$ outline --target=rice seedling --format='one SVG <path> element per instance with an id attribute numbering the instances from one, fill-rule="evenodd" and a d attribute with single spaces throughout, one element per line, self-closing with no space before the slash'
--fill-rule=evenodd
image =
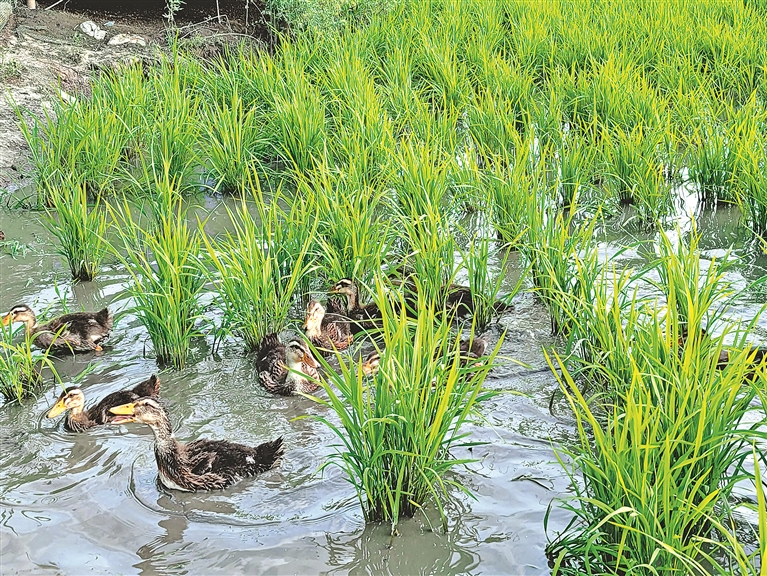
<path id="1" fill-rule="evenodd" d="M 661 153 L 663 141 L 659 132 L 647 133 L 641 125 L 628 132 L 615 132 L 605 135 L 605 148 L 607 152 L 609 167 L 607 186 L 614 198 L 623 203 L 634 204 L 638 218 L 642 224 L 653 223 L 667 216 L 673 209 L 673 198 L 670 185 L 665 176 L 667 171 L 666 163 Z"/>
<path id="2" fill-rule="evenodd" d="M 708 340 L 696 333 L 679 346 L 675 340 L 681 329 L 673 309 L 648 311 L 649 318 L 633 334 L 629 346 L 612 352 L 630 357 L 631 374 L 615 373 L 605 368 L 602 373 L 616 392 L 614 404 L 601 406 L 583 395 L 561 359 L 556 356 L 549 362 L 563 372 L 559 383 L 576 417 L 580 440 L 579 446 L 566 453 L 573 461 L 570 470 L 575 496 L 562 505 L 575 516 L 572 522 L 547 548 L 556 574 L 584 574 L 621 573 L 638 569 L 693 574 L 728 573 L 728 562 L 747 555 L 740 544 L 721 529 L 730 523 L 728 501 L 735 483 L 752 476 L 742 463 L 752 452 L 752 442 L 765 440 L 763 412 L 754 425 L 749 417 L 757 408 L 751 404 L 756 394 L 754 386 L 742 384 L 750 365 L 749 350 L 743 350 L 721 371 L 716 367 L 722 347 L 721 336 Z"/>
<path id="3" fill-rule="evenodd" d="M 763 234 L 767 229 L 767 163 L 766 144 L 764 139 L 756 130 L 751 130 L 738 142 L 738 163 L 737 194 L 738 202 L 743 212 L 746 223 L 758 234 Z"/>
<path id="4" fill-rule="evenodd" d="M 369 188 L 359 188 L 352 182 L 323 168 L 313 180 L 314 187 L 306 181 L 299 186 L 299 192 L 305 197 L 314 197 L 318 208 L 318 231 L 319 255 L 325 275 L 334 281 L 343 278 L 355 279 L 365 285 L 372 280 L 372 275 L 381 269 L 393 246 L 394 236 L 392 223 L 387 212 L 387 193 Z"/>
<path id="5" fill-rule="evenodd" d="M 60 186 L 48 187 L 45 195 L 50 206 L 47 210 L 46 227 L 58 241 L 58 251 L 67 260 L 73 279 L 83 281 L 90 281 L 95 277 L 108 247 L 105 238 L 107 226 L 107 217 L 98 197 L 93 205 L 89 207 L 85 185 L 69 180 Z"/>
<path id="6" fill-rule="evenodd" d="M 42 370 L 49 369 L 57 381 L 58 375 L 50 358 L 48 350 L 42 351 L 35 350 L 31 347 L 36 336 L 28 334 L 25 328 L 20 328 L 24 333 L 24 339 L 17 344 L 13 344 L 14 331 L 12 325 L 0 326 L 0 393 L 8 401 L 21 401 L 39 389 L 43 381 Z"/>
<path id="7" fill-rule="evenodd" d="M 596 148 L 581 135 L 574 133 L 570 135 L 559 137 L 562 143 L 557 152 L 558 160 L 557 166 L 559 182 L 559 192 L 563 207 L 569 207 L 576 203 L 579 192 L 581 188 L 589 185 L 594 175 L 596 155 Z"/>
<path id="8" fill-rule="evenodd" d="M 224 237 L 213 241 L 204 236 L 203 241 L 214 272 L 213 276 L 225 315 L 225 329 L 244 340 L 247 351 L 257 350 L 264 336 L 273 332 L 279 332 L 286 327 L 294 300 L 313 265 L 310 259 L 310 248 L 316 233 L 316 218 L 304 218 L 304 227 L 296 226 L 296 213 L 286 213 L 279 203 L 279 198 L 274 198 L 268 206 L 264 205 L 257 178 L 251 173 L 249 177 L 249 188 L 257 191 L 254 201 L 260 218 L 255 219 L 244 196 L 235 210 L 227 207 L 232 229 L 224 233 Z"/>
<path id="9" fill-rule="evenodd" d="M 688 169 L 690 179 L 698 185 L 698 194 L 703 201 L 734 200 L 733 188 L 736 168 L 736 151 L 732 141 L 732 136 L 728 134 L 726 128 L 708 123 L 704 123 L 701 127 L 697 128 L 691 138 L 688 154 Z"/>
<path id="10" fill-rule="evenodd" d="M 313 168 L 315 159 L 322 158 L 323 144 L 327 137 L 325 126 L 325 110 L 317 88 L 304 76 L 294 70 L 291 76 L 286 77 L 281 85 L 274 93 L 273 109 L 271 113 L 271 130 L 273 131 L 275 152 L 289 168 L 297 174 L 305 174 Z"/>
<path id="11" fill-rule="evenodd" d="M 502 257 L 498 264 L 498 268 L 494 274 L 491 270 L 491 241 L 488 237 L 473 239 L 467 250 L 462 251 L 462 264 L 468 274 L 470 295 L 473 306 L 472 323 L 478 333 L 482 333 L 497 315 L 510 305 L 511 300 L 520 290 L 526 277 L 524 273 L 520 275 L 513 290 L 499 299 L 509 258 L 508 252 Z"/>
<path id="12" fill-rule="evenodd" d="M 141 227 L 140 223 L 146 216 L 147 206 L 132 207 L 128 200 L 110 206 L 116 235 L 123 243 L 124 253 L 116 248 L 112 249 L 131 275 L 128 290 L 134 301 L 132 308 L 149 333 L 158 362 L 169 364 L 178 369 L 183 368 L 193 339 L 201 334 L 198 323 L 203 318 L 199 298 L 205 283 L 205 273 L 201 258 L 201 233 L 189 227 L 178 181 L 165 172 L 161 179 L 155 181 L 152 197 L 151 226 Z"/>
<path id="13" fill-rule="evenodd" d="M 215 181 L 215 189 L 224 193 L 244 192 L 248 173 L 264 153 L 266 141 L 258 124 L 256 108 L 245 109 L 243 102 L 236 90 L 226 102 L 213 102 L 201 106 L 200 121 L 203 127 L 202 144 L 207 162 L 209 177 Z"/>
<path id="14" fill-rule="evenodd" d="M 712 325 L 722 314 L 721 304 L 736 294 L 733 286 L 726 278 L 726 273 L 734 267 L 737 262 L 728 253 L 720 260 L 713 257 L 705 270 L 701 270 L 700 259 L 701 255 L 699 247 L 700 233 L 694 225 L 687 238 L 679 232 L 676 244 L 661 230 L 659 237 L 658 248 L 658 258 L 651 266 L 658 271 L 659 281 L 652 283 L 670 300 L 675 302 L 677 315 L 681 323 L 688 323 L 692 326 Z M 705 314 L 701 317 L 694 317 L 695 313 Z"/>
<path id="15" fill-rule="evenodd" d="M 588 290 L 592 287 L 578 273 L 585 270 L 593 272 L 596 255 L 593 240 L 597 220 L 596 216 L 582 224 L 576 221 L 576 209 L 571 210 L 567 215 L 561 212 L 550 213 L 550 200 L 543 199 L 529 203 L 529 223 L 524 243 L 519 247 L 530 269 L 535 292 L 548 309 L 552 319 L 552 333 L 568 337 L 572 330 L 572 319 L 568 313 L 569 306 L 563 307 L 559 294 L 569 294 L 580 295 L 581 291 Z"/>
<path id="16" fill-rule="evenodd" d="M 40 205 L 48 203 L 45 192 L 65 183 L 74 173 L 91 195 L 112 192 L 117 173 L 122 169 L 123 151 L 128 142 L 129 134 L 124 124 L 113 110 L 95 110 L 87 102 L 70 105 L 58 100 L 52 114 L 45 110 L 42 118 L 32 117 L 28 122 L 21 109 L 16 108 L 20 128 L 31 150 Z"/>
<path id="17" fill-rule="evenodd" d="M 346 472 L 357 493 L 366 521 L 382 521 L 390 523 L 393 531 L 400 518 L 411 516 L 433 502 L 446 522 L 443 502 L 449 495 L 448 488 L 467 490 L 447 474 L 452 467 L 467 462 L 450 457 L 451 448 L 470 443 L 461 427 L 470 418 L 475 407 L 493 393 L 482 390 L 482 384 L 497 354 L 500 343 L 483 362 L 462 366 L 457 352 L 458 344 L 451 333 L 450 324 L 425 298 L 419 298 L 417 320 L 408 320 L 402 300 L 396 313 L 380 279 L 376 284 L 376 301 L 381 308 L 383 320 L 381 334 L 383 345 L 378 372 L 369 380 L 364 376 L 361 365 L 339 357 L 340 371 L 333 370 L 322 360 L 326 370 L 320 382 L 329 399 L 314 398 L 317 402 L 328 407 L 340 420 L 340 425 L 318 416 L 340 439 L 336 452 L 322 466 L 337 465 Z"/>

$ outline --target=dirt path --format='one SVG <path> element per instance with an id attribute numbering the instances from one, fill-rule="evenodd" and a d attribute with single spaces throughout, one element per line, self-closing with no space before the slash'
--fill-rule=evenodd
<path id="1" fill-rule="evenodd" d="M 13 103 L 39 117 L 51 110 L 51 102 L 65 94 L 76 97 L 88 93 L 92 76 L 100 70 L 137 59 L 155 61 L 160 50 L 168 46 L 169 32 L 161 11 L 152 16 L 146 12 L 69 12 L 57 9 L 43 10 L 50 2 L 38 2 L 38 11 L 19 7 L 0 33 L 0 152 L 0 191 L 29 181 L 31 174 L 30 152 L 18 126 L 18 118 Z M 183 23 L 179 31 L 181 37 L 191 38 L 201 56 L 209 56 L 219 51 L 222 45 L 241 41 L 247 32 L 261 38 L 266 34 L 263 24 L 253 24 L 246 29 L 239 20 L 226 18 L 221 23 L 202 12 L 191 12 L 192 23 Z M 107 42 L 119 33 L 141 36 L 148 45 L 127 44 L 112 46 Z M 101 41 L 85 34 L 80 28 L 81 23 L 90 19 L 107 33 Z"/>
<path id="2" fill-rule="evenodd" d="M 112 26 L 104 26 L 105 22 L 95 22 L 109 32 L 101 42 L 83 34 L 79 25 L 90 17 L 86 15 L 55 10 L 29 10 L 20 7 L 0 34 L 0 85 L 4 94 L 0 101 L 0 188 L 6 188 L 12 184 L 23 184 L 31 175 L 30 152 L 18 126 L 18 119 L 12 103 L 38 116 L 50 111 L 53 99 L 62 97 L 61 92 L 75 97 L 88 92 L 91 75 L 97 70 L 137 58 L 153 58 L 160 43 L 166 41 L 164 22 L 115 21 Z M 110 47 L 107 42 L 113 35 L 122 34 L 140 34 L 147 42 L 146 48 L 133 43 Z"/>

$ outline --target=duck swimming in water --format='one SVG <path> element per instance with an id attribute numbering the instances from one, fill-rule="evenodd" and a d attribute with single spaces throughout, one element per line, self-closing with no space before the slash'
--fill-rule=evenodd
<path id="1" fill-rule="evenodd" d="M 114 419 L 114 415 L 110 413 L 109 409 L 138 399 L 143 397 L 158 396 L 160 389 L 160 379 L 154 374 L 149 378 L 132 388 L 112 393 L 103 398 L 100 402 L 85 411 L 85 397 L 83 391 L 77 386 L 68 387 L 59 397 L 57 401 L 47 414 L 48 419 L 54 418 L 63 412 L 68 411 L 64 422 L 64 429 L 73 432 L 82 432 L 95 426 L 108 424 Z"/>
<path id="2" fill-rule="evenodd" d="M 353 340 L 349 319 L 337 314 L 328 314 L 320 302 L 312 299 L 308 304 L 304 327 L 305 333 L 315 347 L 324 355 L 332 355 L 336 350 L 341 351 L 347 349 Z"/>
<path id="3" fill-rule="evenodd" d="M 382 317 L 381 312 L 377 304 L 373 302 L 363 305 L 359 303 L 359 290 L 356 284 L 350 278 L 345 278 L 338 281 L 329 291 L 330 294 L 341 294 L 347 297 L 347 308 L 343 314 L 351 320 L 351 331 L 355 334 L 363 330 L 367 330 L 374 329 Z"/>
<path id="4" fill-rule="evenodd" d="M 259 373 L 259 382 L 270 392 L 281 395 L 290 395 L 295 392 L 310 393 L 316 391 L 319 386 L 317 382 L 318 375 L 316 361 L 305 343 L 296 339 L 292 340 L 286 345 L 281 342 L 277 334 L 273 333 L 264 337 L 258 352 L 256 363 Z"/>
<path id="5" fill-rule="evenodd" d="M 28 334 L 34 336 L 34 345 L 44 349 L 65 349 L 75 352 L 89 352 L 102 350 L 101 344 L 110 334 L 113 324 L 113 316 L 106 307 L 96 313 L 86 312 L 72 313 L 57 317 L 44 324 L 38 324 L 34 311 L 28 305 L 16 305 L 2 318 L 2 322 L 5 327 L 10 323 L 20 322 L 25 324 Z"/>
<path id="6" fill-rule="evenodd" d="M 200 439 L 187 444 L 179 442 L 174 436 L 170 419 L 166 409 L 155 398 L 144 398 L 111 409 L 114 424 L 133 422 L 143 423 L 151 427 L 155 440 L 154 449 L 160 482 L 169 489 L 193 492 L 224 489 L 241 479 L 254 476 L 278 465 L 283 455 L 283 441 L 281 437 L 254 447 L 222 440 Z"/>

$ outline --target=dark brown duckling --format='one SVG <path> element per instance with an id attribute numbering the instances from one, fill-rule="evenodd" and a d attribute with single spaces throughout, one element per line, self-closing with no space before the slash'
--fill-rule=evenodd
<path id="1" fill-rule="evenodd" d="M 473 315 L 475 308 L 475 304 L 469 287 L 455 284 L 451 284 L 448 288 L 446 298 L 446 309 L 455 311 L 457 317 L 464 318 Z M 498 316 L 513 306 L 500 300 L 496 300 L 493 304 L 494 315 Z"/>
<path id="2" fill-rule="evenodd" d="M 160 379 L 154 374 L 149 378 L 132 388 L 112 393 L 103 398 L 100 402 L 86 411 L 84 408 L 85 404 L 85 397 L 83 391 L 77 386 L 68 387 L 59 397 L 57 401 L 47 414 L 47 418 L 53 418 L 67 410 L 67 414 L 64 423 L 64 429 L 73 432 L 82 432 L 92 427 L 111 423 L 115 416 L 108 411 L 113 407 L 128 403 L 144 397 L 158 396 L 160 389 Z"/>
<path id="3" fill-rule="evenodd" d="M 304 327 L 305 333 L 315 347 L 325 356 L 333 355 L 336 350 L 341 351 L 347 349 L 353 340 L 349 318 L 335 314 L 328 314 L 320 302 L 312 299 L 308 304 Z"/>
<path id="4" fill-rule="evenodd" d="M 347 307 L 343 314 L 351 320 L 351 330 L 354 335 L 361 331 L 375 329 L 382 316 L 378 305 L 374 302 L 363 305 L 359 304 L 359 290 L 356 284 L 350 279 L 345 278 L 340 280 L 333 286 L 329 292 L 331 294 L 342 294 L 346 296 L 347 300 Z"/>
<path id="5" fill-rule="evenodd" d="M 316 361 L 305 343 L 295 339 L 284 345 L 277 334 L 273 333 L 264 337 L 258 352 L 256 363 L 259 371 L 259 382 L 270 392 L 281 395 L 290 395 L 297 391 L 304 393 L 311 393 L 317 390 L 318 386 L 317 381 L 318 375 Z"/>
<path id="6" fill-rule="evenodd" d="M 143 423 L 151 427 L 155 438 L 154 450 L 160 481 L 168 489 L 194 492 L 223 489 L 241 479 L 254 476 L 278 465 L 283 455 L 283 441 L 281 437 L 254 447 L 222 440 L 201 439 L 185 444 L 175 439 L 167 410 L 155 398 L 144 398 L 111 409 L 114 424 L 133 422 Z"/>
<path id="7" fill-rule="evenodd" d="M 84 312 L 72 313 L 57 317 L 42 325 L 38 324 L 34 311 L 26 305 L 16 305 L 2 319 L 2 323 L 6 326 L 10 323 L 22 322 L 26 325 L 27 333 L 35 336 L 33 344 L 44 349 L 64 349 L 75 352 L 89 352 L 102 350 L 101 344 L 110 334 L 113 323 L 113 316 L 106 307 L 96 313 Z"/>

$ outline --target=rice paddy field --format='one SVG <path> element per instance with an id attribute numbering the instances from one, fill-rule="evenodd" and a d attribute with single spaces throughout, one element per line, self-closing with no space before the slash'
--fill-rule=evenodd
<path id="1" fill-rule="evenodd" d="M 767 575 L 766 447 L 767 252 L 767 7 L 758 1 L 624 1 L 402 0 L 327 28 L 297 27 L 268 52 L 243 45 L 213 60 L 197 60 L 174 42 L 155 66 L 129 65 L 94 78 L 91 93 L 39 117 L 17 109 L 35 169 L 34 184 L 5 194 L 0 308 L 26 302 L 42 317 L 109 306 L 117 316 L 104 352 L 61 356 L 35 350 L 19 324 L 5 330 L 0 345 L 0 432 L 6 457 L 0 473 L 2 572 L 82 573 L 705 574 Z M 178 439 L 223 438 L 252 445 L 283 435 L 287 452 L 280 467 L 219 492 L 184 493 L 159 484 L 149 430 L 134 423 L 73 434 L 44 415 L 64 386 L 79 383 L 90 403 L 144 379 L 157 373 Z M 322 360 L 317 393 L 275 397 L 260 386 L 256 353 L 268 333 L 299 336 L 309 298 L 321 300 L 342 277 L 359 285 L 361 302 L 376 302 L 381 318 L 356 336 L 350 349 Z M 485 354 L 466 365 L 457 354 L 459 337 L 487 340 Z M 373 350 L 380 355 L 379 372 L 366 376 L 360 363 Z M 468 296 L 468 311 L 454 305 L 459 284 Z"/>

